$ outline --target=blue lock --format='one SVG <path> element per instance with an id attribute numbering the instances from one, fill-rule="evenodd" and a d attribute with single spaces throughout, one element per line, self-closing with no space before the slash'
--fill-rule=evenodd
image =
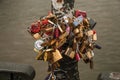
<path id="1" fill-rule="evenodd" d="M 79 25 L 83 20 L 83 16 L 80 16 L 76 18 L 73 23 L 75 27 Z"/>

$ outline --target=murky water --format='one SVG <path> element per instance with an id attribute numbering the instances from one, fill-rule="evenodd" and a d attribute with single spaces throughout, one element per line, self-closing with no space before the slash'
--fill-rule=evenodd
<path id="1" fill-rule="evenodd" d="M 50 0 L 0 0 L 0 61 L 5 62 L 25 63 L 28 64 L 32 65 L 35 69 L 36 71 L 36 75 L 35 80 L 43 80 L 44 78 L 47 74 L 47 63 L 40 61 L 36 61 L 35 58 L 36 54 L 33 51 L 33 47 L 34 39 L 27 33 L 26 29 L 33 21 L 38 20 L 40 16 L 44 15 L 48 14 L 47 13 L 50 9 Z M 102 46 L 102 50 L 95 50 L 94 65 L 94 69 L 92 70 L 89 69 L 89 65 L 82 62 L 81 60 L 79 63 L 79 68 L 81 79 L 82 80 L 96 80 L 99 73 L 104 72 L 120 72 L 120 24 L 120 0 L 76 0 L 75 7 L 77 9 L 79 9 L 87 11 L 88 15 L 88 17 L 94 18 L 97 22 L 97 26 L 95 28 L 97 31 L 98 35 L 98 39 L 97 43 L 101 45 Z"/>

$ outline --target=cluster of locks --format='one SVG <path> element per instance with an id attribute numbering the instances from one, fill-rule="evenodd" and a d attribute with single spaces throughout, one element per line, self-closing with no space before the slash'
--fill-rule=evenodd
<path id="1" fill-rule="evenodd" d="M 81 59 L 83 59 L 85 63 L 87 63 L 91 62 L 94 56 L 94 54 L 93 49 L 96 48 L 100 49 L 101 47 L 96 44 L 95 42 L 97 39 L 97 35 L 95 30 L 93 29 L 96 24 L 96 22 L 92 19 L 87 17 L 87 15 L 85 11 L 77 10 L 75 10 L 74 13 L 70 14 L 65 14 L 61 16 L 55 15 L 50 12 L 47 16 L 44 16 L 40 18 L 41 19 L 37 21 L 31 24 L 31 25 L 28 29 L 29 33 L 32 35 L 35 40 L 34 47 L 34 51 L 38 54 L 36 58 L 37 60 L 41 60 L 48 61 L 49 64 L 51 64 L 53 69 L 54 69 L 60 66 L 58 62 L 58 61 L 64 57 L 61 55 L 65 55 L 71 58 L 71 59 L 75 59 L 78 61 Z"/>

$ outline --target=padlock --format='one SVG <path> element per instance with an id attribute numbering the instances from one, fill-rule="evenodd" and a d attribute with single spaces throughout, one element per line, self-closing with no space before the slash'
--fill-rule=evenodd
<path id="1" fill-rule="evenodd" d="M 79 33 L 80 32 L 78 28 L 75 28 L 74 31 L 73 31 L 75 35 Z"/>
<path id="2" fill-rule="evenodd" d="M 69 56 L 72 60 L 75 56 L 75 51 L 71 51 L 69 54 Z"/>
<path id="3" fill-rule="evenodd" d="M 47 55 L 47 61 L 52 64 L 53 62 L 53 54 L 52 53 L 54 50 L 50 51 L 46 51 Z"/>
<path id="4" fill-rule="evenodd" d="M 47 25 L 49 23 L 47 19 L 45 19 L 41 21 L 42 26 L 43 25 Z"/>
<path id="5" fill-rule="evenodd" d="M 49 56 L 48 56 L 48 52 L 45 52 L 44 55 L 44 61 L 48 61 L 48 57 L 51 57 Z"/>
<path id="6" fill-rule="evenodd" d="M 49 43 L 51 44 L 49 45 L 52 45 L 56 43 L 58 41 L 56 39 L 52 39 Z"/>
<path id="7" fill-rule="evenodd" d="M 60 29 L 56 28 L 54 30 L 54 38 L 59 38 L 60 34 L 59 30 Z"/>
<path id="8" fill-rule="evenodd" d="M 76 10 L 75 13 L 75 17 L 81 16 L 81 15 L 86 18 L 87 16 L 87 15 L 86 11 Z"/>
<path id="9" fill-rule="evenodd" d="M 39 23 L 36 22 L 32 23 L 30 28 L 30 32 L 33 34 L 40 32 L 40 26 L 39 22 L 37 22 Z"/>
<path id="10" fill-rule="evenodd" d="M 62 56 L 58 49 L 56 49 L 56 50 L 52 52 L 53 56 L 53 61 L 51 62 L 52 64 L 60 60 L 61 58 L 62 60 Z"/>
<path id="11" fill-rule="evenodd" d="M 78 53 L 75 54 L 75 58 L 78 62 L 80 59 L 80 57 Z"/>
<path id="12" fill-rule="evenodd" d="M 63 16 L 63 18 L 66 24 L 67 22 L 68 24 L 69 20 L 67 16 Z"/>
<path id="13" fill-rule="evenodd" d="M 87 51 L 86 54 L 89 59 L 91 59 L 93 57 L 91 53 L 91 51 Z"/>
<path id="14" fill-rule="evenodd" d="M 73 41 L 73 47 L 72 45 L 73 50 L 76 50 L 77 48 L 77 42 L 75 37 Z"/>
<path id="15" fill-rule="evenodd" d="M 83 16 L 80 16 L 76 18 L 75 19 L 73 23 L 75 27 L 76 27 L 83 22 L 83 18 L 84 20 Z"/>
<path id="16" fill-rule="evenodd" d="M 34 43 L 34 47 L 38 50 L 40 50 L 44 48 L 40 45 L 44 43 L 45 42 L 41 39 L 40 39 L 38 40 Z"/>
<path id="17" fill-rule="evenodd" d="M 84 54 L 84 56 L 83 60 L 86 64 L 89 63 L 90 59 Z"/>
<path id="18" fill-rule="evenodd" d="M 55 47 L 58 48 L 59 48 L 66 42 L 66 38 L 62 38 L 64 39 L 59 40 Z"/>
<path id="19" fill-rule="evenodd" d="M 86 48 L 87 42 L 88 41 L 83 41 L 81 46 L 80 47 L 80 52 L 82 52 L 83 53 Z"/>
<path id="20" fill-rule="evenodd" d="M 70 27 L 68 26 L 66 26 L 66 31 L 69 35 L 70 31 Z"/>
<path id="21" fill-rule="evenodd" d="M 91 18 L 88 18 L 89 23 L 90 27 L 90 29 L 93 29 L 95 26 L 97 22 Z"/>
<path id="22" fill-rule="evenodd" d="M 95 30 L 94 29 L 92 38 L 95 42 L 97 39 L 97 34 Z"/>
<path id="23" fill-rule="evenodd" d="M 34 33 L 36 34 L 33 34 L 34 39 L 38 40 L 38 39 L 42 38 L 41 37 L 39 33 Z"/>
<path id="24" fill-rule="evenodd" d="M 72 50 L 72 48 L 68 47 L 65 52 L 65 56 L 66 55 L 72 59 L 75 57 L 75 51 Z"/>
<path id="25" fill-rule="evenodd" d="M 82 39 L 83 35 L 83 31 L 81 31 L 75 36 L 78 38 Z"/>
<path id="26" fill-rule="evenodd" d="M 87 30 L 87 35 L 90 36 L 92 36 L 94 34 L 93 30 L 89 30 L 88 32 Z"/>
<path id="27" fill-rule="evenodd" d="M 40 60 L 40 58 L 42 54 L 42 50 L 41 49 L 38 53 L 38 54 L 35 59 L 38 60 Z"/>
<path id="28" fill-rule="evenodd" d="M 83 21 L 83 25 L 88 28 L 89 26 L 89 22 L 87 18 L 84 18 Z"/>
<path id="29" fill-rule="evenodd" d="M 68 47 L 65 52 L 65 56 L 66 55 L 69 53 L 70 49 L 69 47 Z"/>
<path id="30" fill-rule="evenodd" d="M 59 39 L 63 39 L 67 37 L 69 35 L 67 34 L 69 33 L 65 32 L 59 36 Z"/>

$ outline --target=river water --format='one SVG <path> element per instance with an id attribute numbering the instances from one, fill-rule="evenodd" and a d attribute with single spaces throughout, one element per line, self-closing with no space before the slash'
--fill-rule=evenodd
<path id="1" fill-rule="evenodd" d="M 47 62 L 44 62 L 35 60 L 36 53 L 34 53 L 33 48 L 34 40 L 29 34 L 26 30 L 29 25 L 36 20 L 38 20 L 40 16 L 44 15 L 48 15 L 47 14 L 50 9 L 50 0 L 0 0 L 0 61 L 2 62 L 6 62 L 23 63 L 32 65 L 35 68 L 36 72 L 36 76 L 34 80 L 43 80 L 47 74 Z M 102 50 L 97 50 L 97 48 L 94 52 L 95 54 L 94 61 L 94 69 L 90 71 L 89 65 L 84 63 L 83 60 L 79 61 L 79 69 L 81 80 L 97 80 L 97 77 L 100 73 L 105 72 L 120 72 L 120 0 L 76 0 L 75 5 L 75 9 L 79 9 L 82 10 L 87 11 L 88 17 L 95 19 L 97 22 L 97 24 L 95 28 L 97 32 L 98 36 L 98 40 L 97 43 L 102 46 Z"/>

